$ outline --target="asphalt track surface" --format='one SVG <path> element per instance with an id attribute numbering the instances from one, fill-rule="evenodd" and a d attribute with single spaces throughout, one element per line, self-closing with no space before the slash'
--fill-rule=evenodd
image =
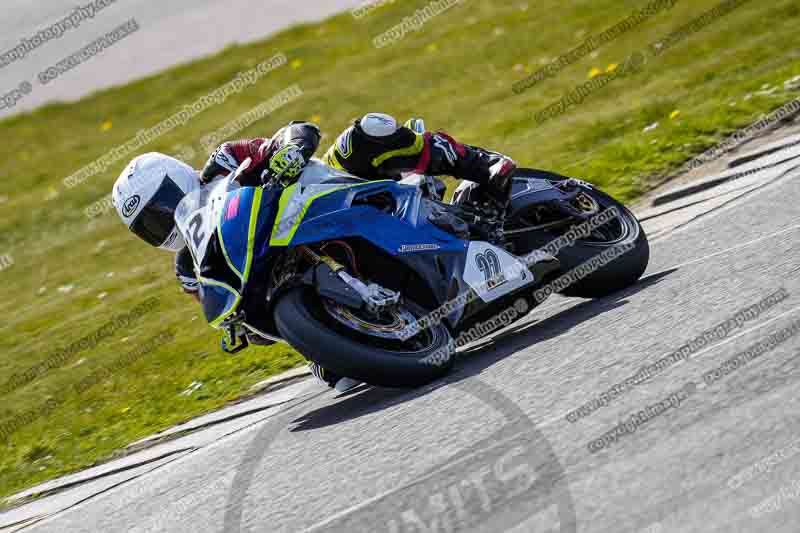
<path id="1" fill-rule="evenodd" d="M 11 109 L 0 109 L 0 118 L 34 108 L 44 103 L 56 100 L 74 100 L 98 90 L 144 77 L 189 60 L 215 53 L 227 45 L 261 39 L 292 24 L 318 20 L 361 4 L 364 0 L 171 0 L 165 1 L 143 0 L 118 0 L 58 38 L 47 42 L 23 58 L 0 69 L 0 94 L 4 95 L 25 81 L 32 84 L 34 90 Z M 91 0 L 3 0 L 0 12 L 0 53 L 4 53 L 39 31 L 69 15 L 76 7 L 88 5 Z M 81 65 L 46 85 L 38 83 L 37 75 L 130 19 L 135 17 L 140 29 Z"/>
<path id="2" fill-rule="evenodd" d="M 52 507 L 20 529 L 38 532 L 163 532 L 350 531 L 427 532 L 461 531 L 512 532 L 796 532 L 800 513 L 799 336 L 794 336 L 710 385 L 702 375 L 800 318 L 800 150 L 793 148 L 793 159 L 676 206 L 653 232 L 651 265 L 638 286 L 598 301 L 554 297 L 520 323 L 464 352 L 450 379 L 414 392 L 364 387 L 342 396 L 308 379 L 281 391 L 280 405 L 246 411 L 246 415 L 215 427 L 216 434 L 197 445 L 203 432 L 161 446 L 174 450 L 154 462 L 63 492 L 34 505 Z M 602 392 L 781 288 L 788 296 L 695 353 L 580 420 L 569 422 L 564 416 Z M 698 385 L 690 397 L 596 453 L 587 445 L 639 410 L 661 401 L 690 382 Z"/>

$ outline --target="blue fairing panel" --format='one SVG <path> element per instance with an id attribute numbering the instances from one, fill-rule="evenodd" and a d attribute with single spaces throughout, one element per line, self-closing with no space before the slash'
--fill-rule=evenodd
<path id="1" fill-rule="evenodd" d="M 279 193 L 259 188 L 246 187 L 228 193 L 219 216 L 217 234 L 222 251 L 229 269 L 236 274 L 240 281 L 239 287 L 232 287 L 218 281 L 200 277 L 201 295 L 205 316 L 212 326 L 217 327 L 227 318 L 235 312 L 242 299 L 242 294 L 252 270 L 253 263 L 260 257 L 269 253 L 269 237 L 274 220 Z"/>
<path id="2" fill-rule="evenodd" d="M 252 209 L 255 196 L 255 188 L 243 188 L 228 194 L 223 208 L 220 215 L 220 222 L 218 228 L 221 245 L 231 268 L 243 281 L 249 254 L 249 229 L 252 213 Z"/>
<path id="3" fill-rule="evenodd" d="M 230 315 L 237 307 L 241 299 L 239 294 L 231 288 L 220 285 L 216 285 L 200 281 L 200 294 L 203 310 L 207 321 L 216 327 L 221 321 L 220 319 Z"/>
<path id="4" fill-rule="evenodd" d="M 255 260 L 270 253 L 270 237 L 277 212 L 277 208 L 281 193 L 280 191 L 268 189 L 264 189 L 262 195 L 260 208 L 258 211 L 258 217 L 253 238 L 254 246 Z"/>
<path id="5" fill-rule="evenodd" d="M 220 216 L 219 235 L 225 257 L 229 265 L 242 282 L 240 289 L 247 283 L 254 257 L 268 252 L 269 239 L 279 194 L 271 190 L 251 187 L 245 187 L 229 194 Z M 259 243 L 265 243 L 266 249 L 259 247 Z"/>
<path id="6" fill-rule="evenodd" d="M 415 190 L 395 183 L 381 183 L 331 193 L 314 201 L 310 206 L 292 241 L 292 246 L 345 237 L 362 237 L 390 254 L 464 252 L 467 247 L 467 243 L 433 225 L 413 210 L 406 209 L 409 205 L 413 205 Z M 382 189 L 389 190 L 400 202 L 396 214 L 384 213 L 371 206 L 361 205 L 350 207 L 354 197 L 368 190 L 372 193 Z"/>

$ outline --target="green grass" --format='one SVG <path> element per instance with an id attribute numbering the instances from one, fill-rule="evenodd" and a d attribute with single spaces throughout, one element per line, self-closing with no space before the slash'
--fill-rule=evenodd
<path id="1" fill-rule="evenodd" d="M 10 254 L 16 263 L 0 272 L 0 381 L 35 364 L 153 294 L 161 298 L 158 309 L 1 400 L 0 422 L 56 398 L 63 403 L 0 444 L 0 495 L 6 495 L 33 484 L 105 460 L 127 443 L 227 403 L 258 381 L 302 362 L 286 345 L 253 349 L 232 358 L 219 351 L 217 334 L 205 326 L 195 302 L 180 293 L 172 273 L 171 257 L 136 241 L 111 213 L 89 222 L 83 209 L 108 193 L 124 162 L 70 190 L 62 186 L 62 179 L 236 75 L 281 51 L 292 63 L 267 75 L 257 84 L 152 143 L 147 150 L 175 153 L 182 144 L 198 152 L 191 163 L 202 165 L 199 139 L 296 82 L 306 94 L 240 134 L 244 137 L 269 134 L 291 119 L 319 120 L 328 144 L 355 118 L 371 110 L 425 118 L 430 128 L 446 130 L 461 140 L 509 153 L 523 163 L 590 180 L 624 200 L 634 199 L 649 183 L 763 114 L 798 96 L 784 89 L 783 82 L 800 74 L 798 24 L 800 10 L 794 0 L 751 1 L 646 64 L 640 73 L 615 81 L 560 117 L 537 128 L 532 115 L 587 80 L 592 67 L 603 70 L 682 26 L 714 5 L 714 1 L 679 1 L 675 7 L 520 95 L 512 93 L 512 84 L 643 6 L 645 1 L 620 0 L 509 2 L 466 0 L 395 44 L 377 51 L 371 39 L 427 3 L 423 1 L 391 4 L 356 22 L 347 13 L 318 24 L 295 27 L 259 43 L 229 48 L 222 53 L 125 86 L 99 92 L 76 103 L 52 105 L 0 122 L 0 197 L 0 255 Z M 73 385 L 166 328 L 175 332 L 176 338 L 78 396 Z M 189 397 L 179 394 L 196 380 L 204 386 Z M 656 121 L 661 126 L 647 134 L 641 130 Z M 56 290 L 74 284 L 70 293 Z"/>

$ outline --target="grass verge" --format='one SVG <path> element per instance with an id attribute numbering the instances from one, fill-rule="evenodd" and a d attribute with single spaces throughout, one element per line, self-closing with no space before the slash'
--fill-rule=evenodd
<path id="1" fill-rule="evenodd" d="M 623 200 L 634 199 L 655 179 L 799 94 L 788 80 L 800 75 L 797 25 L 800 9 L 794 0 L 750 1 L 685 37 L 658 56 L 649 47 L 714 7 L 715 1 L 681 1 L 559 72 L 556 76 L 516 95 L 511 85 L 643 7 L 643 1 L 620 0 L 512 2 L 464 0 L 390 46 L 374 49 L 372 39 L 428 4 L 423 1 L 389 4 L 358 20 L 345 13 L 320 23 L 295 27 L 256 44 L 232 47 L 219 54 L 127 85 L 97 93 L 75 103 L 55 104 L 1 121 L 0 176 L 0 243 L 1 269 L 0 382 L 43 362 L 113 318 L 152 297 L 158 298 L 157 308 L 70 355 L 29 383 L 4 393 L 0 421 L 26 419 L 0 447 L 0 496 L 107 459 L 127 443 L 226 404 L 263 378 L 302 363 L 300 357 L 285 345 L 252 349 L 233 358 L 219 352 L 217 335 L 205 326 L 196 305 L 179 291 L 172 275 L 171 258 L 132 239 L 111 212 L 89 220 L 84 209 L 107 194 L 124 161 L 69 190 L 62 184 L 65 177 L 275 53 L 284 52 L 290 61 L 223 104 L 211 108 L 146 146 L 147 150 L 184 154 L 197 167 L 206 159 L 199 139 L 296 83 L 304 94 L 242 131 L 238 137 L 267 135 L 293 118 L 320 122 L 328 145 L 354 118 L 372 110 L 425 118 L 429 127 L 448 131 L 461 140 L 508 153 L 527 166 L 545 168 L 591 181 Z M 533 115 L 592 78 L 614 70 L 636 51 L 647 59 L 637 72 L 613 80 L 555 119 L 538 126 Z M 175 335 L 136 357 L 124 357 L 165 330 Z M 190 394 L 181 394 L 195 382 L 203 386 Z"/>

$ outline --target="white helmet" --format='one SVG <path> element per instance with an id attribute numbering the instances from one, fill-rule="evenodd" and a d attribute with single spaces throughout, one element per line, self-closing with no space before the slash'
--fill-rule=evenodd
<path id="1" fill-rule="evenodd" d="M 177 228 L 174 218 L 175 209 L 184 196 L 200 187 L 198 173 L 188 165 L 172 157 L 158 153 L 147 153 L 133 159 L 115 182 L 112 194 L 112 201 L 121 219 L 132 232 L 151 245 L 163 249 L 177 252 L 186 245 Z"/>

